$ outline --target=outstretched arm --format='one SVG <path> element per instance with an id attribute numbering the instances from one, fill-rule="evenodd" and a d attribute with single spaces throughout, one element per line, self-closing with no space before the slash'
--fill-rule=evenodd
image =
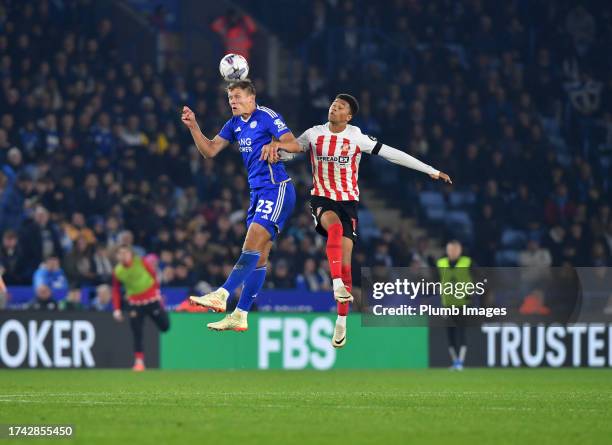
<path id="1" fill-rule="evenodd" d="M 452 180 L 447 174 L 435 169 L 429 165 L 400 150 L 394 148 L 383 144 L 377 143 L 372 152 L 372 154 L 376 154 L 395 164 L 422 172 L 427 174 L 434 179 L 442 179 L 444 182 L 452 184 Z"/>
<path id="2" fill-rule="evenodd" d="M 432 178 L 436 180 L 441 179 L 445 182 L 452 184 L 452 180 L 447 174 L 435 169 L 431 166 L 422 162 L 410 155 L 402 151 L 381 143 L 373 137 L 360 133 L 356 138 L 358 144 L 362 151 L 375 155 L 379 155 L 393 163 L 428 174 Z"/>
<path id="3" fill-rule="evenodd" d="M 273 145 L 277 148 L 270 147 L 266 150 L 266 145 L 262 151 L 262 159 L 267 159 L 271 162 L 282 161 L 288 161 L 294 159 L 297 154 L 309 150 L 309 137 L 311 130 L 310 128 L 303 133 L 296 140 L 290 132 L 292 138 L 290 141 L 288 137 L 284 142 L 280 142 Z M 270 152 L 274 152 L 271 157 Z M 264 157 L 264 152 L 266 153 L 266 157 Z M 272 159 L 276 159 L 276 161 L 270 160 Z M 284 139 L 281 136 L 281 141 Z"/>
<path id="4" fill-rule="evenodd" d="M 217 155 L 222 150 L 229 145 L 229 142 L 217 134 L 213 140 L 208 139 L 202 132 L 196 120 L 194 112 L 188 107 L 184 105 L 182 112 L 181 120 L 186 125 L 190 132 L 198 151 L 206 158 L 211 158 Z"/>
<path id="5" fill-rule="evenodd" d="M 274 140 L 264 146 L 261 153 L 260 159 L 269 161 L 270 163 L 274 163 L 280 161 L 279 149 L 291 153 L 298 153 L 303 151 L 301 146 L 296 138 L 290 131 L 280 136 L 280 140 Z"/>

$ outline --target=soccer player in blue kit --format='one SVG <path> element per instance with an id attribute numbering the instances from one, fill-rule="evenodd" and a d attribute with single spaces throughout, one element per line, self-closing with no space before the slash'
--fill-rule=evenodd
<path id="1" fill-rule="evenodd" d="M 240 151 L 247 170 L 250 189 L 250 204 L 247 214 L 247 232 L 240 257 L 224 284 L 216 290 L 203 296 L 190 296 L 191 302 L 218 312 L 225 312 L 228 296 L 244 282 L 242 293 L 235 311 L 220 321 L 208 324 L 209 329 L 221 331 L 225 330 L 244 331 L 248 329 L 247 316 L 255 298 L 265 281 L 267 259 L 274 240 L 290 216 L 295 204 L 295 189 L 282 163 L 273 164 L 261 158 L 262 148 L 277 140 L 281 146 L 299 149 L 299 144 L 281 116 L 269 108 L 256 104 L 256 92 L 251 80 L 241 80 L 229 84 L 227 88 L 228 97 L 233 116 L 211 141 L 201 131 L 193 111 L 186 106 L 183 107 L 182 120 L 190 131 L 199 152 L 206 158 L 212 158 L 231 143 L 238 142 Z"/>

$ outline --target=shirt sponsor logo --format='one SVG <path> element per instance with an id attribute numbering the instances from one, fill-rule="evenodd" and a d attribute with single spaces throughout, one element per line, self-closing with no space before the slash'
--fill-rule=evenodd
<path id="1" fill-rule="evenodd" d="M 239 151 L 242 152 L 252 152 L 252 146 L 251 148 L 252 143 L 252 139 L 250 138 L 240 138 L 239 141 Z"/>
<path id="2" fill-rule="evenodd" d="M 283 130 L 287 128 L 285 123 L 279 118 L 278 118 L 274 120 L 274 124 L 276 125 L 278 130 Z"/>
<path id="3" fill-rule="evenodd" d="M 349 163 L 350 159 L 350 157 L 346 156 L 318 156 L 315 158 L 319 161 L 326 162 L 333 162 L 341 164 L 345 164 Z"/>

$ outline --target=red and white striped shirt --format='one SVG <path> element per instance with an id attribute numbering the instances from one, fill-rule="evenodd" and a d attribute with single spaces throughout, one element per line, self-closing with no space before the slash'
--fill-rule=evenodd
<path id="1" fill-rule="evenodd" d="M 312 127 L 304 132 L 297 140 L 305 151 L 310 150 L 310 158 L 313 176 L 313 184 L 312 195 L 325 197 L 337 201 L 359 201 L 358 177 L 359 165 L 362 152 L 371 153 L 378 142 L 373 138 L 363 134 L 359 128 L 348 124 L 343 132 L 337 133 L 330 132 L 329 123 L 325 124 Z"/>

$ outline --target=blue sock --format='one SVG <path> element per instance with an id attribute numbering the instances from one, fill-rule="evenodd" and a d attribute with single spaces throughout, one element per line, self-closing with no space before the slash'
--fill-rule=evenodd
<path id="1" fill-rule="evenodd" d="M 243 283 L 255 269 L 260 256 L 260 253 L 256 251 L 252 251 L 244 250 L 226 281 L 221 287 L 227 290 L 231 295 L 235 289 Z"/>
<path id="2" fill-rule="evenodd" d="M 249 312 L 255 300 L 255 299 L 265 280 L 266 272 L 266 266 L 262 266 L 254 270 L 245 281 L 244 286 L 237 307 L 243 311 Z"/>

